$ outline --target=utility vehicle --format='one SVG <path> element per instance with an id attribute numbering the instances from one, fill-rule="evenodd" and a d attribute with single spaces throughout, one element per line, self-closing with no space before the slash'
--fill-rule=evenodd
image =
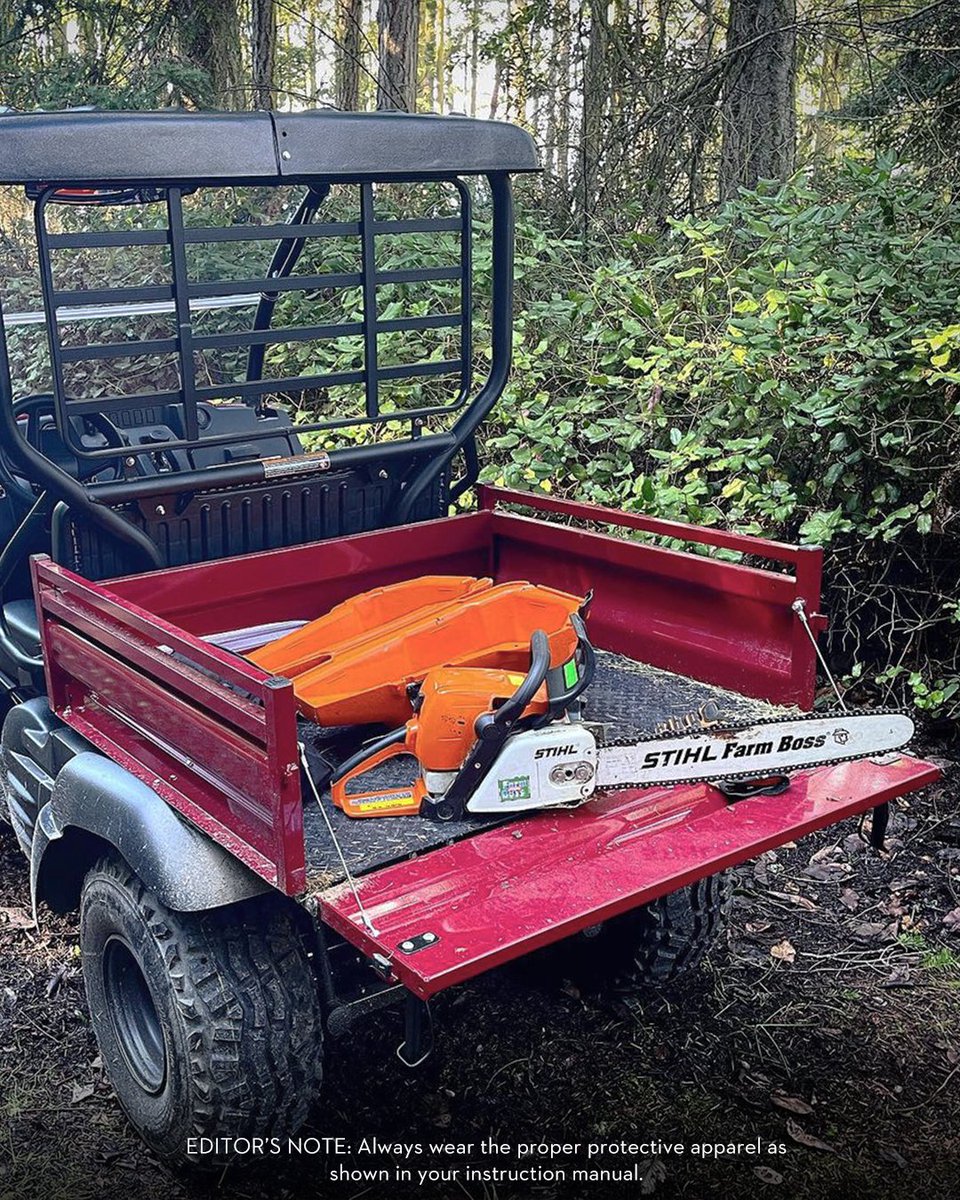
<path id="1" fill-rule="evenodd" d="M 0 343 L 0 669 L 7 708 L 2 737 L 6 805 L 15 836 L 29 860 L 33 902 L 79 912 L 83 975 L 103 1062 L 126 1114 L 150 1145 L 173 1160 L 189 1157 L 188 1138 L 290 1134 L 302 1124 L 318 1096 L 325 1043 L 344 1045 L 358 1019 L 390 1005 L 405 1006 L 404 1061 L 418 1063 L 430 1048 L 429 1001 L 441 991 L 544 947 L 626 987 L 670 979 L 695 962 L 721 929 L 730 867 L 822 826 L 873 811 L 875 840 L 888 802 L 935 779 L 935 768 L 903 753 L 796 772 L 785 785 L 736 798 L 705 782 L 611 789 L 570 810 L 436 821 L 417 816 L 356 822 L 312 789 L 302 768 L 328 752 L 322 736 L 297 713 L 292 685 L 232 652 L 217 635 L 249 626 L 310 619 L 371 588 L 435 574 L 527 581 L 592 598 L 588 629 L 598 657 L 586 713 L 621 738 L 683 727 L 705 711 L 743 720 L 813 707 L 820 612 L 821 551 L 478 483 L 477 434 L 506 386 L 511 359 L 514 232 L 510 177 L 538 169 L 531 139 L 515 126 L 457 117 L 329 113 L 192 114 L 175 112 L 0 115 L 0 183 L 25 188 L 34 213 L 40 297 L 8 296 Z"/>

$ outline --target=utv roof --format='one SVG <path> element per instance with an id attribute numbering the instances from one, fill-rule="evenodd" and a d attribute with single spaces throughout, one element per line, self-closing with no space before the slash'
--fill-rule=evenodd
<path id="1" fill-rule="evenodd" d="M 0 114 L 0 183 L 15 184 L 46 182 L 62 184 L 149 183 L 174 180 L 199 183 L 282 182 L 316 178 L 351 180 L 526 172 L 540 169 L 534 144 L 527 132 L 507 123 L 462 117 L 392 113 L 345 113 L 333 110 L 297 112 L 196 113 L 176 110 L 160 112 L 73 111 Z"/>

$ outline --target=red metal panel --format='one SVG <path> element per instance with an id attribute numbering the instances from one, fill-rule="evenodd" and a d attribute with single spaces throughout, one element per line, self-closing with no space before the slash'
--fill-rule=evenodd
<path id="1" fill-rule="evenodd" d="M 276 550 L 111 580 L 108 585 L 115 594 L 175 622 L 182 629 L 199 635 L 274 620 L 313 619 L 342 601 L 372 588 L 428 574 L 489 574 L 489 513 L 472 514 Z"/>
<path id="2" fill-rule="evenodd" d="M 32 561 L 50 703 L 60 717 L 271 883 L 292 896 L 305 887 L 304 849 L 293 686 L 201 640 L 42 557 Z"/>
<path id="3" fill-rule="evenodd" d="M 783 562 L 796 563 L 799 555 L 813 548 L 802 548 L 795 545 L 721 529 L 662 519 L 587 502 L 567 500 L 544 494 L 482 484 L 478 490 L 481 509 L 491 511 L 501 504 L 510 504 L 593 522 L 628 528 L 678 540 L 730 550 Z"/>
<path id="4" fill-rule="evenodd" d="M 363 904 L 377 932 L 373 935 L 363 926 L 352 891 L 344 884 L 318 893 L 322 918 L 366 954 L 389 957 L 395 977 L 423 999 L 443 989 L 803 835 L 934 781 L 940 773 L 933 765 L 904 756 L 889 766 L 860 762 L 822 768 L 795 778 L 786 794 L 728 804 L 708 785 L 612 793 L 571 812 L 541 814 L 519 825 L 502 826 L 418 858 L 363 876 L 358 885 Z M 403 941 L 429 931 L 438 941 L 408 955 L 401 948 Z"/>
<path id="5" fill-rule="evenodd" d="M 492 514 L 496 579 L 523 577 L 577 594 L 592 588 L 595 594 L 588 625 L 594 643 L 601 648 L 618 651 L 645 663 L 772 702 L 811 707 L 815 682 L 815 654 L 791 606 L 801 592 L 794 576 L 631 541 L 609 535 L 498 512 Z M 814 570 L 806 568 L 804 582 L 811 612 L 816 610 Z"/>

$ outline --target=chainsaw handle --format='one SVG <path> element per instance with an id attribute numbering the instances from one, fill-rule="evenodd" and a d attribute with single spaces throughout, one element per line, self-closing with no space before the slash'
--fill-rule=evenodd
<path id="1" fill-rule="evenodd" d="M 544 682 L 551 667 L 551 657 L 549 641 L 544 631 L 538 629 L 532 634 L 530 645 L 531 663 L 526 675 L 514 694 L 499 707 L 492 715 L 492 722 L 483 722 L 483 717 L 478 719 L 476 731 L 480 737 L 486 736 L 480 727 L 482 721 L 488 730 L 492 725 L 496 730 L 495 734 L 486 735 L 500 737 L 505 727 L 509 728 L 522 714 Z"/>
<path id="2" fill-rule="evenodd" d="M 346 776 L 354 774 L 354 768 L 366 762 L 374 755 L 386 748 L 405 741 L 407 730 L 407 726 L 403 725 L 372 741 L 367 742 L 357 751 L 343 762 L 332 774 L 329 781 L 332 785 L 344 780 Z"/>
<path id="3" fill-rule="evenodd" d="M 407 727 L 403 726 L 369 744 L 343 763 L 330 781 L 331 799 L 334 805 L 350 817 L 372 817 L 415 814 L 420 810 L 423 788 L 419 783 L 410 787 L 396 786 L 370 791 L 360 791 L 348 794 L 347 787 L 350 782 L 390 759 L 412 753 L 406 744 Z"/>

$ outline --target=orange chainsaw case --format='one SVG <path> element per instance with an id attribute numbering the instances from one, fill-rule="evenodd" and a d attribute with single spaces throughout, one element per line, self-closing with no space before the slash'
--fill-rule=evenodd
<path id="1" fill-rule="evenodd" d="M 529 666 L 531 633 L 541 628 L 549 640 L 552 666 L 560 666 L 574 654 L 578 640 L 570 619 L 583 605 L 583 598 L 525 582 L 511 582 L 492 587 L 489 580 L 440 576 L 415 580 L 354 598 L 309 625 L 247 656 L 259 666 L 292 679 L 301 713 L 326 727 L 368 724 L 404 725 L 412 713 L 407 686 L 420 682 L 435 667 L 483 667 L 525 673 Z M 386 613 L 396 614 L 384 624 L 378 622 Z M 431 587 L 437 600 L 424 602 Z"/>

